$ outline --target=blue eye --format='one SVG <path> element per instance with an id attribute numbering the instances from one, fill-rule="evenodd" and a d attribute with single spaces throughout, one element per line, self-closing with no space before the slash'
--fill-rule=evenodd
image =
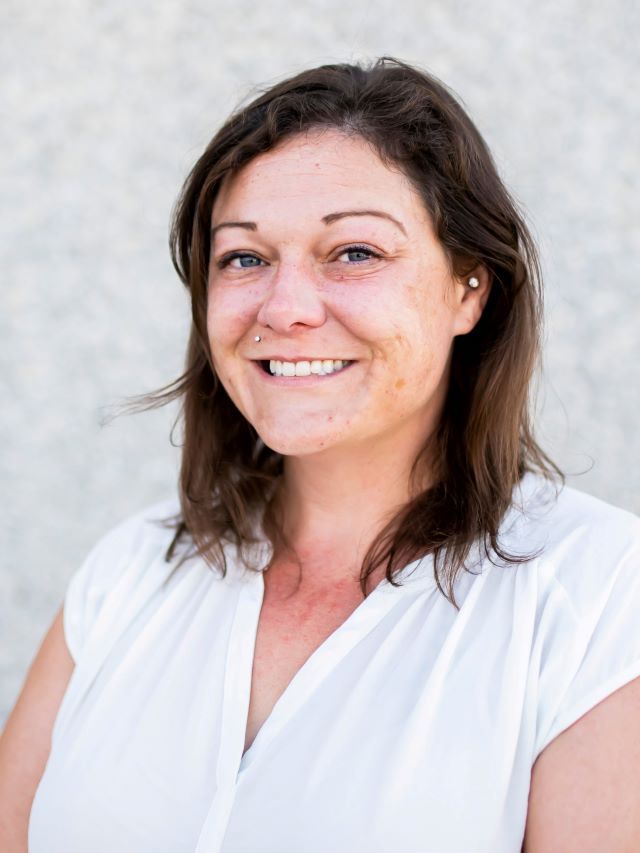
<path id="1" fill-rule="evenodd" d="M 381 257 L 380 255 L 369 248 L 365 246 L 358 246 L 356 245 L 348 247 L 341 252 L 338 258 L 340 258 L 346 255 L 350 263 L 361 263 L 368 260 Z"/>
<path id="2" fill-rule="evenodd" d="M 233 268 L 238 269 L 254 268 L 262 264 L 261 259 L 254 255 L 246 253 L 236 252 L 223 257 L 218 263 L 218 267 L 221 269 L 227 266 L 233 266 Z M 232 262 L 236 260 L 240 262 L 237 264 L 232 264 Z"/>

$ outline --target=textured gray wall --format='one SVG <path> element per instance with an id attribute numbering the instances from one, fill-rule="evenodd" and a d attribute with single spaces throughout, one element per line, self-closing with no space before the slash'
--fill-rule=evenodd
<path id="1" fill-rule="evenodd" d="M 62 597 L 67 580 L 96 538 L 121 517 L 172 492 L 179 460 L 167 437 L 175 411 L 163 410 L 99 426 L 106 405 L 172 380 L 181 369 L 189 307 L 169 263 L 166 238 L 169 212 L 183 177 L 218 123 L 250 88 L 313 64 L 391 54 L 428 67 L 459 93 L 489 142 L 508 185 L 527 210 L 544 255 L 548 296 L 548 326 L 540 438 L 572 475 L 571 483 L 624 507 L 640 512 L 638 284 L 640 247 L 638 165 L 638 5 L 630 0 L 545 2 L 433 0 L 379 4 L 370 0 L 282 2 L 139 0 L 135 3 L 4 0 L 0 27 L 2 84 L 1 311 L 3 406 L 0 474 L 2 485 L 2 566 L 0 570 L 0 719 L 13 703 L 29 662 Z"/>

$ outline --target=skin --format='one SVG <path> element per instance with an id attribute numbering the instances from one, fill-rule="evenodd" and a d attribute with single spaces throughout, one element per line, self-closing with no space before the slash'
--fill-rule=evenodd
<path id="1" fill-rule="evenodd" d="M 254 160 L 223 186 L 212 212 L 212 226 L 228 222 L 253 222 L 256 228 L 223 227 L 215 232 L 209 276 L 208 332 L 215 367 L 230 397 L 268 445 L 286 456 L 281 496 L 287 534 L 301 563 L 302 578 L 293 585 L 291 561 L 280 557 L 265 575 L 265 593 L 254 668 L 248 743 L 299 666 L 358 602 L 354 590 L 364 552 L 383 520 L 408 498 L 408 475 L 412 461 L 440 418 L 454 337 L 469 332 L 480 318 L 491 285 L 485 268 L 473 270 L 481 285 L 474 291 L 454 275 L 423 204 L 406 177 L 385 165 L 364 141 L 332 131 L 298 136 Z M 525 853 L 629 853 L 640 850 L 640 678 L 605 699 L 549 744 L 533 766 L 524 848 Z M 277 356 L 356 359 L 358 363 L 326 381 L 275 383 L 258 373 L 251 359 Z M 402 229 L 382 217 L 352 216 L 323 222 L 330 212 L 380 209 L 401 223 Z M 344 252 L 352 244 L 368 245 L 382 256 L 372 259 Z M 224 256 L 235 250 L 259 259 L 219 266 Z"/>
<path id="2" fill-rule="evenodd" d="M 475 291 L 454 277 L 420 196 L 400 171 L 386 166 L 363 139 L 328 131 L 297 136 L 251 162 L 222 187 L 212 211 L 212 248 L 208 282 L 208 332 L 214 368 L 232 400 L 267 445 L 285 456 L 279 495 L 290 551 L 276 555 L 264 577 L 265 591 L 257 632 L 245 748 L 250 744 L 289 682 L 312 652 L 349 616 L 363 598 L 358 580 L 364 552 L 388 515 L 407 500 L 410 464 L 439 420 L 448 381 L 451 348 L 456 335 L 468 332 L 479 318 L 488 290 L 488 275 L 482 270 L 482 286 Z M 255 359 L 310 360 L 331 358 L 352 361 L 350 367 L 329 376 L 278 378 L 265 375 Z"/>
<path id="3" fill-rule="evenodd" d="M 253 161 L 223 188 L 213 212 L 213 222 L 255 220 L 259 229 L 221 229 L 216 235 L 209 284 L 209 334 L 216 367 L 232 399 L 268 444 L 286 455 L 282 494 L 289 530 L 304 566 L 303 594 L 290 599 L 292 634 L 299 639 L 302 610 L 311 599 L 338 624 L 359 569 L 339 558 L 347 546 L 357 553 L 380 519 L 407 496 L 406 476 L 413 454 L 436 424 L 448 375 L 448 359 L 453 338 L 470 330 L 479 317 L 490 286 L 484 269 L 475 270 L 481 285 L 475 292 L 452 276 L 420 200 L 400 174 L 386 167 L 363 142 L 327 133 L 300 137 Z M 550 743 L 533 766 L 524 853 L 636 853 L 640 848 L 640 678 L 610 695 Z M 39 650 L 0 739 L 0 849 L 5 853 L 27 853 L 27 817 L 50 750 L 52 727 L 74 666 L 65 643 L 60 609 Z M 247 360 L 265 351 L 358 358 L 358 365 L 320 386 L 267 385 Z M 283 655 L 282 632 L 267 622 L 275 637 L 276 657 L 265 653 L 263 670 L 284 658 L 283 669 L 265 691 L 250 721 L 248 742 L 306 656 L 335 625 L 325 623 L 314 637 L 312 630 L 301 651 Z M 214 260 L 233 248 L 252 253 L 266 261 L 258 269 L 221 272 Z M 327 224 L 321 218 L 332 210 L 384 209 L 402 222 L 406 235 L 376 217 L 352 217 Z M 369 244 L 383 253 L 384 260 L 359 264 L 338 252 L 352 242 Z M 273 565 L 264 576 L 287 588 L 287 573 L 273 575 Z M 263 684 L 259 655 L 253 667 Z M 283 616 L 282 598 L 273 607 Z M 264 338 L 258 346 L 252 339 L 256 333 Z"/>
<path id="4" fill-rule="evenodd" d="M 431 218 L 415 188 L 399 170 L 387 166 L 364 140 L 329 129 L 297 136 L 250 162 L 221 188 L 212 211 L 213 240 L 209 273 L 208 332 L 214 366 L 230 397 L 268 446 L 285 455 L 285 472 L 281 492 L 287 533 L 304 563 L 304 554 L 362 554 L 386 517 L 408 498 L 408 472 L 418 451 L 438 423 L 448 382 L 450 358 L 454 337 L 469 332 L 479 319 L 489 291 L 489 277 L 483 267 L 473 271 L 481 285 L 474 291 L 452 273 L 450 261 L 434 233 Z M 251 361 L 280 355 L 293 360 L 319 358 L 354 360 L 350 368 L 328 377 L 274 382 Z M 359 567 L 325 558 L 322 582 L 357 576 Z M 328 216 L 349 211 L 379 211 L 392 218 L 370 215 Z M 366 251 L 346 252 L 355 243 Z M 233 252 L 245 254 L 228 262 Z M 255 223 L 252 227 L 224 223 Z"/>

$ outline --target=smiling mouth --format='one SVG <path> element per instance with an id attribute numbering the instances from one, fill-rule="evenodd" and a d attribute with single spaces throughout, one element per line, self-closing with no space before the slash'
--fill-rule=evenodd
<path id="1" fill-rule="evenodd" d="M 265 374 L 272 376 L 293 377 L 314 376 L 324 376 L 343 371 L 355 361 L 336 359 L 315 359 L 313 360 L 302 360 L 295 362 L 272 360 L 261 360 L 257 362 Z"/>

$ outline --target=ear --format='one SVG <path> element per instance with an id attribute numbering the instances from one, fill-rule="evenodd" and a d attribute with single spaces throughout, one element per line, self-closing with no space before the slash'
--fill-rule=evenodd
<path id="1" fill-rule="evenodd" d="M 492 280 L 491 274 L 484 266 L 479 265 L 463 277 L 455 279 L 456 309 L 456 316 L 454 324 L 454 336 L 466 334 L 472 330 L 480 319 L 490 293 Z M 475 288 L 470 286 L 468 282 L 473 278 L 477 279 L 479 283 Z"/>

